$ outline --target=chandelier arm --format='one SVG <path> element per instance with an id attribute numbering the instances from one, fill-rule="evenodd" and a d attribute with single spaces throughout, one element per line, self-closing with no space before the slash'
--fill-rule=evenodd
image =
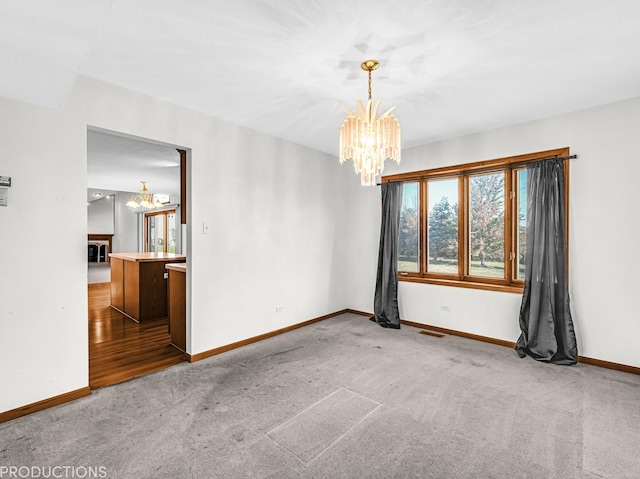
<path id="1" fill-rule="evenodd" d="M 148 209 L 152 209 L 161 206 L 161 203 L 156 199 L 152 193 L 150 193 L 146 186 L 146 181 L 141 181 L 142 185 L 142 188 L 139 192 L 132 195 L 126 205 L 131 208 L 136 208 L 143 207 Z"/>
<path id="2" fill-rule="evenodd" d="M 380 118 L 384 118 L 388 116 L 395 110 L 396 106 L 397 105 L 394 105 L 382 114 Z"/>
<path id="3" fill-rule="evenodd" d="M 371 116 L 372 121 L 375 121 L 376 117 L 381 101 L 379 98 L 375 103 L 374 106 Z"/>
<path id="4" fill-rule="evenodd" d="M 364 120 L 365 120 L 365 112 L 363 104 L 361 100 L 358 100 L 357 103 L 358 108 L 360 117 Z"/>

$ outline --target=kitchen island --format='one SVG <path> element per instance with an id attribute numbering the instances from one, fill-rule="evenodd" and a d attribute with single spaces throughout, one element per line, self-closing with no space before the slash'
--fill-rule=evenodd
<path id="1" fill-rule="evenodd" d="M 170 263 L 165 266 L 169 273 L 169 298 L 168 302 L 169 330 L 171 337 L 171 344 L 178 349 L 186 353 L 186 263 Z"/>
<path id="2" fill-rule="evenodd" d="M 166 318 L 168 314 L 167 297 L 167 281 L 165 275 L 165 265 L 169 263 L 178 263 L 186 261 L 186 256 L 172 253 L 111 253 L 111 307 L 137 322 L 143 322 Z"/>

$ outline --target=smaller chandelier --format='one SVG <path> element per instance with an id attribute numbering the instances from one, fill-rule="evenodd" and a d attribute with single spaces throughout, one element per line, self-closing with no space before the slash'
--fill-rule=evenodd
<path id="1" fill-rule="evenodd" d="M 150 209 L 156 208 L 162 206 L 162 203 L 155 198 L 153 194 L 148 191 L 146 185 L 146 181 L 141 181 L 143 187 L 141 191 L 131 196 L 126 206 L 133 209 L 141 208 L 139 207 Z"/>
<path id="2" fill-rule="evenodd" d="M 376 184 L 375 177 L 381 174 L 384 168 L 384 161 L 389 158 L 399 164 L 401 160 L 401 130 L 398 120 L 392 113 L 396 107 L 392 107 L 380 116 L 376 117 L 380 103 L 379 99 L 372 103 L 371 72 L 379 67 L 378 60 L 367 60 L 361 64 L 361 68 L 368 72 L 368 100 L 365 108 L 361 100 L 357 100 L 358 112 L 345 109 L 347 117 L 342 124 L 340 134 L 339 160 L 341 164 L 348 160 L 353 160 L 355 171 L 361 175 L 361 185 L 368 186 Z"/>

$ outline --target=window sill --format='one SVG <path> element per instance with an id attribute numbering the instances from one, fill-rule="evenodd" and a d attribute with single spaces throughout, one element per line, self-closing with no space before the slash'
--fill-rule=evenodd
<path id="1" fill-rule="evenodd" d="M 409 282 L 439 285 L 484 290 L 510 293 L 523 294 L 524 286 L 505 285 L 457 280 L 436 278 L 429 278 L 413 276 L 407 276 L 399 275 L 398 278 L 400 282 Z"/>

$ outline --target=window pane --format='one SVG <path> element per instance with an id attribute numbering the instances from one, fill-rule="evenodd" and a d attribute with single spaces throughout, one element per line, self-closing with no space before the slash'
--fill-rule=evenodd
<path id="1" fill-rule="evenodd" d="M 458 274 L 458 207 L 457 203 L 458 197 L 458 178 L 442 180 L 432 180 L 427 182 L 429 211 L 428 220 L 428 272 L 439 273 Z"/>
<path id="2" fill-rule="evenodd" d="M 470 275 L 477 276 L 500 278 L 505 278 L 504 245 L 504 173 L 489 174 L 473 176 L 469 178 L 469 246 L 470 260 L 469 269 Z"/>
<path id="3" fill-rule="evenodd" d="M 151 252 L 165 252 L 164 245 L 165 241 L 164 236 L 165 232 L 164 227 L 165 214 L 155 214 L 146 216 L 147 224 L 147 240 L 146 251 Z"/>
<path id="4" fill-rule="evenodd" d="M 155 224 L 155 216 L 147 216 L 147 244 L 146 251 L 151 252 L 155 252 L 155 237 L 156 233 Z"/>
<path id="5" fill-rule="evenodd" d="M 415 182 L 413 183 L 405 183 L 403 186 L 403 191 L 398 240 L 398 271 L 407 272 L 419 272 L 420 259 L 419 250 L 419 183 Z"/>
<path id="6" fill-rule="evenodd" d="M 164 247 L 165 240 L 164 236 L 165 232 L 164 224 L 165 216 L 164 214 L 156 215 L 156 229 L 155 250 L 153 251 L 160 252 L 165 252 Z"/>
<path id="7" fill-rule="evenodd" d="M 517 197 L 518 201 L 517 209 L 518 213 L 518 222 L 516 246 L 517 246 L 517 270 L 516 279 L 524 281 L 525 275 L 526 234 L 527 226 L 527 169 L 522 169 L 517 171 L 517 183 L 518 193 Z"/>
<path id="8" fill-rule="evenodd" d="M 167 252 L 172 253 L 176 253 L 176 217 L 175 212 L 167 214 L 167 218 L 168 226 L 167 231 L 168 237 Z"/>

